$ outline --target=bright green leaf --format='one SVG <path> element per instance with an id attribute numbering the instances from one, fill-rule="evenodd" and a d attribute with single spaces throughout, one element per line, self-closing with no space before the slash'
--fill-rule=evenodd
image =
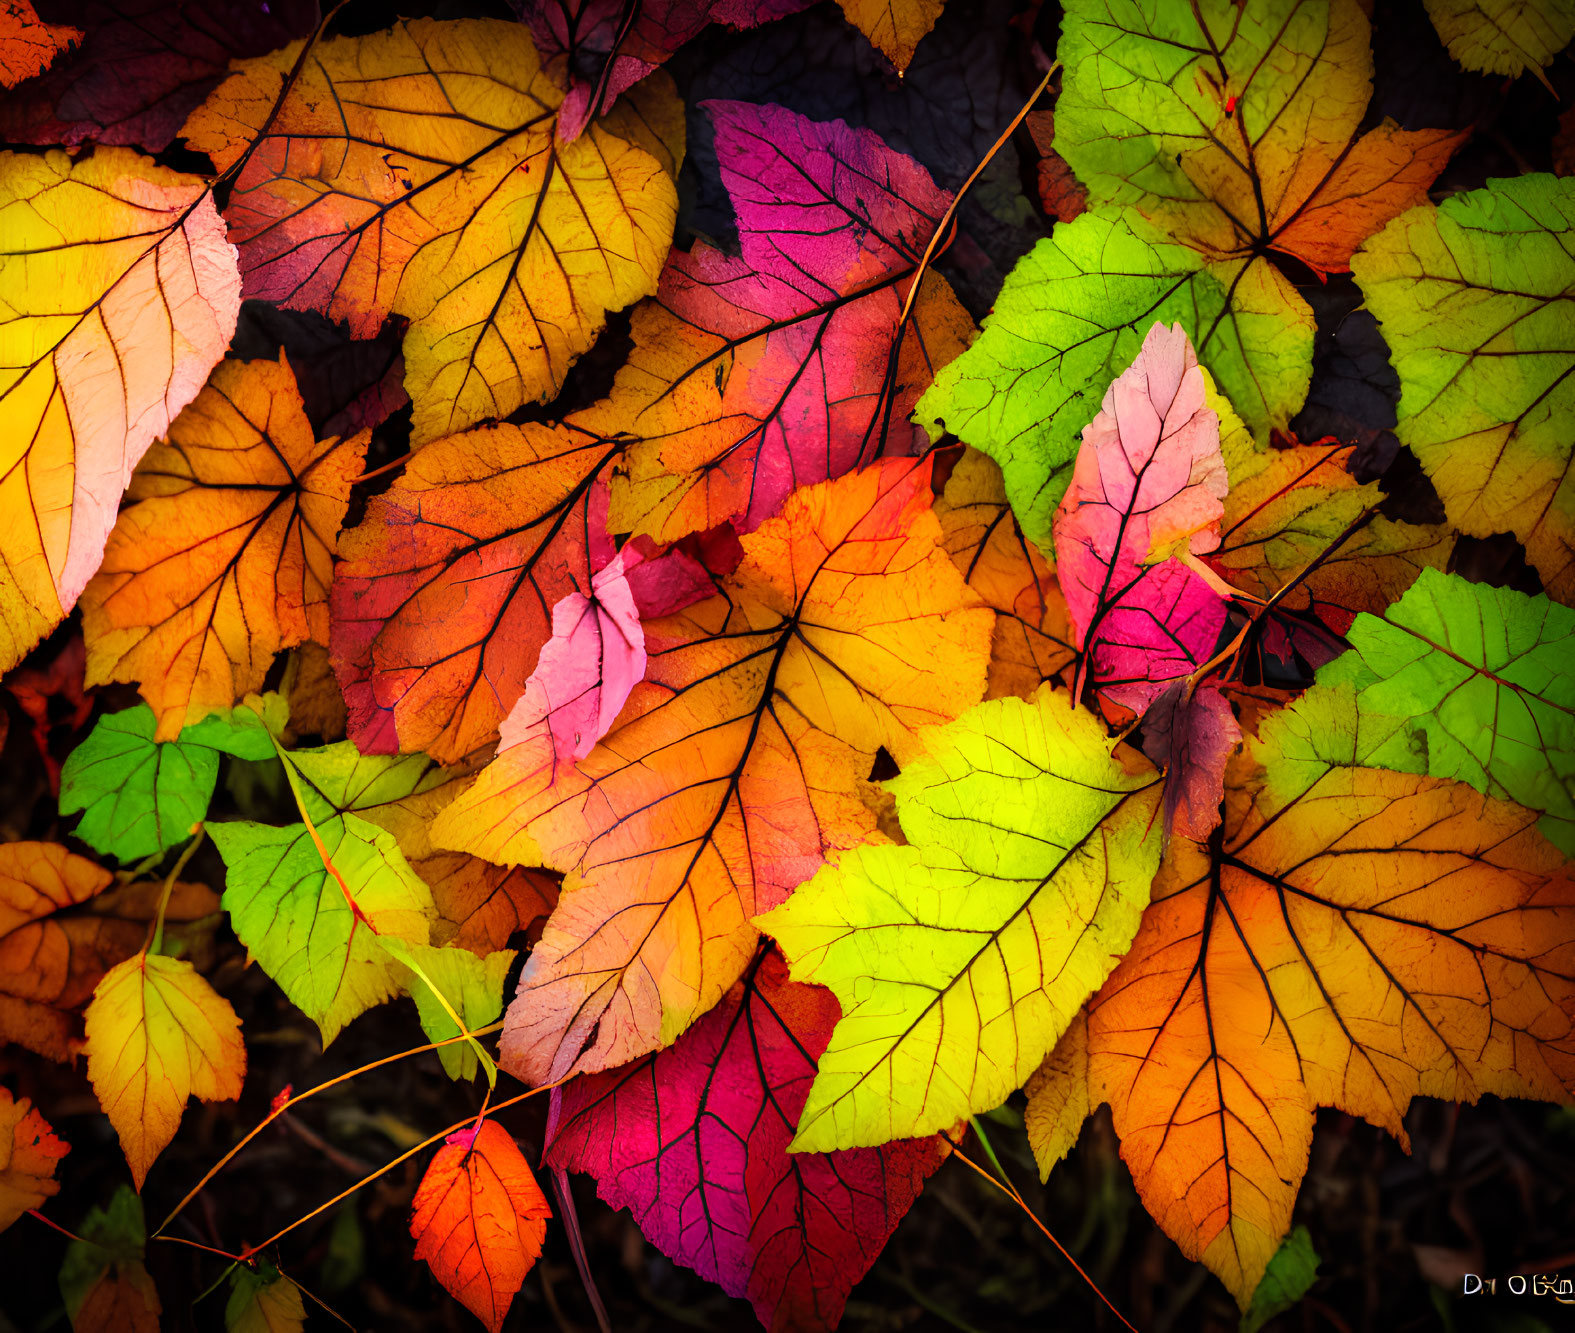
<path id="1" fill-rule="evenodd" d="M 1367 305 L 1378 318 L 1402 385 L 1396 434 L 1415 453 L 1437 488 L 1453 526 L 1478 537 L 1510 530 L 1521 540 L 1550 594 L 1565 601 L 1575 597 L 1575 433 L 1569 430 L 1575 399 L 1575 179 L 1531 175 L 1505 180 L 1407 212 L 1366 242 L 1351 264 Z"/>
<path id="2" fill-rule="evenodd" d="M 473 1032 L 495 1021 L 503 1011 L 503 985 L 516 952 L 502 949 L 481 958 L 467 949 L 406 944 L 390 940 L 387 947 L 405 967 L 405 987 L 415 1001 L 423 1030 L 434 1043 L 461 1035 L 450 1009 L 462 1019 L 467 1031 Z M 452 1079 L 466 1081 L 474 1079 L 478 1068 L 478 1054 L 470 1043 L 458 1043 L 438 1051 L 444 1068 Z M 434 985 L 441 993 L 441 998 L 433 992 Z"/>
<path id="3" fill-rule="evenodd" d="M 927 1134 L 999 1104 L 1030 1075 L 1133 939 L 1160 856 L 1160 782 L 1145 761 L 1116 759 L 1100 723 L 1046 686 L 1030 701 L 1007 697 L 986 703 L 927 735 L 928 752 L 889 784 L 909 846 L 862 846 L 844 854 L 758 922 L 783 947 L 794 980 L 830 986 L 843 1008 L 799 1121 L 795 1150 L 821 1152 Z"/>
<path id="4" fill-rule="evenodd" d="M 1271 1260 L 1253 1295 L 1252 1302 L 1240 1322 L 1239 1333 L 1257 1333 L 1270 1320 L 1293 1307 L 1304 1297 L 1315 1281 L 1320 1261 L 1306 1227 L 1298 1225 L 1283 1241 Z"/>
<path id="5" fill-rule="evenodd" d="M 391 834 L 353 815 L 331 817 L 315 825 L 333 870 L 319 853 L 305 824 L 276 828 L 242 820 L 207 826 L 227 865 L 227 883 L 222 901 L 237 936 L 290 999 L 319 1025 L 325 1047 L 352 1018 L 401 991 L 393 960 L 379 942 L 379 936 L 394 936 L 414 944 L 427 944 L 435 911 L 430 890 L 409 866 Z"/>

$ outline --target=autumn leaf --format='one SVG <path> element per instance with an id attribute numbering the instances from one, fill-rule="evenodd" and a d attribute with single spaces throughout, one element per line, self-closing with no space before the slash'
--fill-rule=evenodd
<path id="1" fill-rule="evenodd" d="M 906 420 L 933 373 L 965 348 L 973 326 L 942 277 L 925 276 L 910 324 L 897 341 L 899 317 L 922 252 L 950 199 L 916 163 L 892 151 L 868 131 L 810 121 L 780 108 L 708 101 L 720 171 L 737 215 L 740 255 L 729 254 L 703 243 L 670 257 L 655 298 L 635 310 L 631 358 L 618 374 L 609 400 L 573 417 L 574 424 L 603 435 L 627 434 L 635 440 L 612 479 L 611 527 L 671 541 L 734 518 L 746 532 L 777 512 L 792 489 L 841 475 L 886 453 L 913 453 L 916 433 Z"/>
<path id="2" fill-rule="evenodd" d="M 318 19 L 317 0 L 206 0 L 201 6 L 157 0 L 50 0 L 47 12 L 84 30 L 78 49 L 58 61 L 47 74 L 17 90 L 0 105 L 0 138 L 9 142 L 76 147 L 90 141 L 102 145 L 134 145 L 155 153 L 170 146 L 186 117 L 222 79 L 231 58 L 265 54 L 310 31 Z"/>
<path id="3" fill-rule="evenodd" d="M 671 238 L 677 198 L 671 174 L 682 155 L 682 122 L 670 81 L 650 80 L 573 143 L 557 142 L 554 117 L 564 94 L 544 73 L 525 27 L 481 19 L 400 21 L 387 31 L 320 41 L 276 117 L 269 117 L 300 44 L 232 66 L 233 73 L 183 127 L 188 144 L 226 169 L 255 143 L 226 209 L 249 295 L 347 320 L 355 337 L 371 337 L 390 313 L 408 318 L 404 355 L 415 443 L 430 441 L 556 395 L 572 362 L 591 345 L 607 315 L 652 292 Z"/>
<path id="4" fill-rule="evenodd" d="M 403 985 L 414 1000 L 423 1030 L 433 1042 L 447 1041 L 462 1034 L 454 1019 L 455 1013 L 463 1020 L 466 1032 L 474 1032 L 494 1022 L 503 1011 L 503 985 L 516 953 L 505 949 L 492 952 L 482 958 L 464 948 L 411 945 L 391 937 L 383 945 L 404 967 Z M 473 1081 L 479 1066 L 478 1054 L 470 1043 L 458 1043 L 438 1050 L 443 1068 L 453 1080 Z M 489 1069 L 488 1077 L 491 1082 L 496 1069 Z"/>
<path id="5" fill-rule="evenodd" d="M 1044 686 L 1031 702 L 1008 698 L 981 705 L 926 738 L 927 753 L 890 781 L 907 846 L 864 846 L 845 852 L 758 923 L 788 956 L 794 980 L 831 987 L 845 1013 L 823 1054 L 793 1141 L 799 1152 L 867 1147 L 941 1130 L 997 1105 L 1028 1078 L 1131 941 L 1159 860 L 1158 783 L 1148 765 L 1113 757 L 1103 727 L 1064 695 Z"/>
<path id="6" fill-rule="evenodd" d="M 277 828 L 248 821 L 213 823 L 206 826 L 227 866 L 223 903 L 238 939 L 293 1003 L 317 1023 L 326 1047 L 349 1021 L 402 989 L 391 958 L 378 942 L 386 934 L 418 944 L 428 944 L 435 910 L 429 888 L 412 870 L 389 832 L 347 813 L 315 823 L 326 859 L 303 823 Z"/>
<path id="7" fill-rule="evenodd" d="M 1362 759 L 1365 764 L 1463 781 L 1494 798 L 1514 801 L 1545 816 L 1538 828 L 1567 854 L 1575 857 L 1575 653 L 1575 611 L 1548 600 L 1426 569 L 1406 595 L 1380 615 L 1359 615 L 1347 633 L 1353 652 L 1319 673 L 1320 691 L 1345 683 L 1353 689 L 1346 697 L 1374 746 Z"/>
<path id="8" fill-rule="evenodd" d="M 1481 796 L 1463 784 L 1360 766 L 1373 741 L 1326 712 L 1312 728 L 1284 713 L 1266 718 L 1228 793 L 1225 826 L 1206 846 L 1178 839 L 1158 877 L 1136 941 L 1037 1080 L 1029 1125 L 1042 1171 L 1069 1145 L 1083 1112 L 1107 1101 L 1140 1198 L 1181 1250 L 1219 1275 L 1244 1308 L 1289 1225 L 1319 1105 L 1359 1115 L 1408 1143 L 1402 1118 L 1415 1095 L 1473 1102 L 1484 1093 L 1562 1101 L 1575 1072 L 1575 888 L 1562 855 L 1535 830 L 1535 814 Z"/>
<path id="9" fill-rule="evenodd" d="M 590 586 L 592 574 L 614 555 L 598 515 L 591 512 L 597 479 L 624 447 L 571 428 L 531 424 L 491 426 L 427 445 L 414 455 L 390 490 L 370 500 L 363 522 L 343 535 L 332 595 L 332 652 L 350 715 L 350 735 L 364 752 L 423 751 L 444 762 L 455 762 L 495 738 L 499 724 L 519 698 L 551 633 L 551 608 L 563 597 Z"/>
<path id="10" fill-rule="evenodd" d="M 225 1306 L 225 1324 L 227 1333 L 299 1333 L 304 1326 L 305 1309 L 301 1288 L 267 1259 L 258 1259 L 254 1268 L 244 1264 L 233 1265 L 230 1275 L 231 1292 Z"/>
<path id="11" fill-rule="evenodd" d="M 544 1159 L 548 1166 L 591 1174 L 610 1208 L 627 1208 L 648 1239 L 670 1258 L 751 1303 L 766 1329 L 834 1329 L 850 1290 L 868 1269 L 947 1151 L 939 1136 L 821 1155 L 787 1151 L 820 1054 L 840 1014 L 829 991 L 792 982 L 779 955 L 763 951 L 722 1001 L 669 1048 L 622 1067 L 576 1079 L 553 1094 Z"/>
<path id="12" fill-rule="evenodd" d="M 1249 23 L 1225 0 L 1196 7 L 1162 5 L 1150 13 L 1111 6 L 1104 0 L 1079 0 L 1068 7 L 1058 52 L 1067 76 L 1055 110 L 1057 148 L 1088 190 L 1092 210 L 1044 240 L 1015 268 L 976 346 L 941 375 L 918 409 L 934 433 L 941 425 L 1001 461 L 1014 505 L 1037 540 L 1030 514 L 1054 506 L 1079 428 L 1092 416 L 1089 399 L 1129 362 L 1151 320 L 1180 320 L 1209 370 L 1260 442 L 1294 416 L 1308 393 L 1314 320 L 1308 305 L 1267 256 L 1272 249 L 1324 272 L 1345 270 L 1359 241 L 1426 196 L 1427 189 L 1465 135 L 1457 131 L 1401 130 L 1388 120 L 1359 135 L 1371 86 L 1369 23 L 1357 0 L 1312 6 L 1281 0 L 1256 8 Z"/>
<path id="13" fill-rule="evenodd" d="M 163 884 L 150 880 L 118 885 L 109 871 L 58 844 L 25 841 L 0 844 L 0 1041 L 13 1041 L 56 1061 L 70 1061 L 80 1047 L 81 1024 L 74 1011 L 86 1004 L 106 972 L 141 949 L 157 911 Z M 218 912 L 219 897 L 203 885 L 176 882 L 164 915 L 167 923 L 188 922 Z"/>
<path id="14" fill-rule="evenodd" d="M 1067 607 L 1044 551 L 1025 537 L 1009 506 L 999 466 L 987 456 L 968 448 L 956 463 L 934 508 L 943 530 L 943 543 L 970 587 L 996 612 L 987 698 L 1015 695 L 1028 698 L 1043 681 L 1057 677 L 1075 658 Z"/>
<path id="15" fill-rule="evenodd" d="M 494 1120 L 482 1120 L 481 1125 L 451 1133 L 428 1167 L 413 1198 L 410 1231 L 416 1242 L 414 1257 L 426 1261 L 442 1285 L 494 1333 L 498 1333 L 514 1297 L 540 1253 L 551 1211 L 515 1140 Z"/>
<path id="16" fill-rule="evenodd" d="M 59 1183 L 54 1178 L 59 1160 L 70 1151 L 69 1145 L 59 1139 L 28 1098 L 15 1099 L 9 1089 L 0 1086 L 0 1231 L 6 1230 L 27 1211 L 41 1206 L 59 1191 Z"/>
<path id="17" fill-rule="evenodd" d="M 475 766 L 445 769 L 423 755 L 391 757 L 359 754 L 351 743 L 342 743 L 317 749 L 291 752 L 291 764 L 305 781 L 304 793 L 319 824 L 337 814 L 350 814 L 389 833 L 410 867 L 429 887 L 438 916 L 432 926 L 432 943 L 439 946 L 454 944 L 483 958 L 505 947 L 515 930 L 523 930 L 552 910 L 557 897 L 555 878 L 539 870 L 496 866 L 470 855 L 442 850 L 430 840 L 432 819 L 469 785 Z"/>
<path id="18" fill-rule="evenodd" d="M 558 111 L 557 136 L 565 142 L 577 138 L 594 115 L 605 115 L 622 93 L 646 77 L 713 20 L 735 28 L 747 28 L 797 12 L 813 0 L 644 0 L 630 12 L 621 0 L 512 0 L 513 7 L 530 27 L 537 49 L 551 72 L 567 79 L 567 93 Z"/>
<path id="19" fill-rule="evenodd" d="M 141 952 L 114 966 L 99 982 L 85 1016 L 88 1079 L 119 1138 L 139 1192 L 153 1162 L 174 1137 L 190 1095 L 206 1101 L 231 1100 L 240 1096 L 247 1058 L 233 1007 L 185 960 Z"/>
<path id="20" fill-rule="evenodd" d="M 1551 90 L 1543 70 L 1575 35 L 1575 5 L 1568 0 L 1530 0 L 1529 4 L 1506 0 L 1425 0 L 1427 11 L 1451 56 L 1469 71 L 1514 76 L 1529 69 Z"/>
<path id="21" fill-rule="evenodd" d="M 83 35 L 82 30 L 66 25 L 47 24 L 41 21 L 30 0 L 0 0 L 0 87 L 10 88 L 38 74 L 49 66 L 60 53 L 81 42 Z"/>
<path id="22" fill-rule="evenodd" d="M 1575 493 L 1570 480 L 1572 443 L 1562 424 L 1575 407 L 1575 349 L 1568 340 L 1568 304 L 1575 292 L 1575 260 L 1565 246 L 1575 218 L 1575 181 L 1533 174 L 1503 181 L 1412 210 L 1367 241 L 1351 265 L 1368 307 L 1377 315 L 1402 385 L 1397 437 L 1415 453 L 1436 486 L 1451 524 L 1471 536 L 1513 531 L 1553 597 L 1575 597 Z"/>
<path id="23" fill-rule="evenodd" d="M 1087 209 L 1087 192 L 1077 181 L 1070 168 L 1055 149 L 1053 111 L 1033 111 L 1026 116 L 1024 121 L 1039 157 L 1036 174 L 1040 201 L 1046 213 L 1056 220 L 1070 222 Z"/>
<path id="24" fill-rule="evenodd" d="M 7 251 L 0 255 L 0 302 L 8 312 L 0 348 L 0 507 L 12 517 L 0 533 L 0 670 L 9 667 L 70 610 L 101 558 L 122 492 L 143 453 L 197 393 L 234 331 L 241 293 L 235 257 L 203 180 L 164 168 L 129 150 L 105 148 L 72 162 L 65 153 L 0 154 L 0 209 Z"/>
<path id="25" fill-rule="evenodd" d="M 123 1184 L 118 1187 L 107 1208 L 93 1207 L 78 1229 L 79 1237 L 68 1245 L 60 1273 L 60 1289 L 75 1333 L 160 1333 L 161 1300 L 144 1264 L 146 1230 L 141 1199 L 135 1190 Z"/>
<path id="26" fill-rule="evenodd" d="M 186 840 L 205 817 L 215 787 L 221 753 L 255 761 L 274 758 L 273 745 L 256 714 L 242 706 L 181 729 L 178 740 L 158 742 L 153 710 L 144 704 L 99 718 L 91 734 L 70 753 L 61 771 L 60 814 L 84 813 L 73 833 L 98 851 L 128 863 Z"/>
<path id="27" fill-rule="evenodd" d="M 859 29 L 891 62 L 899 74 L 904 72 L 912 60 L 916 47 L 933 27 L 942 10 L 944 0 L 839 0 L 840 5 L 850 23 Z"/>
<path id="28" fill-rule="evenodd" d="M 501 1040 L 502 1066 L 535 1084 L 615 1065 L 667 1044 L 724 995 L 750 961 L 758 934 L 750 918 L 776 904 L 817 870 L 827 849 L 855 844 L 874 827 L 874 814 L 857 794 L 880 746 L 905 764 L 920 751 L 917 729 L 958 715 L 983 694 L 992 616 L 967 589 L 944 549 L 930 506 L 930 464 L 893 461 L 793 494 L 780 516 L 743 538 L 744 559 L 713 598 L 644 625 L 649 666 L 614 730 L 577 767 L 543 790 L 539 742 L 506 748 L 434 825 L 434 840 L 502 863 L 550 866 L 568 872 L 561 898 L 524 970 Z"/>
<path id="29" fill-rule="evenodd" d="M 232 705 L 261 686 L 277 652 L 313 638 L 326 643 L 329 633 L 328 594 L 339 528 L 347 511 L 351 481 L 361 472 L 370 430 L 343 442 L 334 437 L 315 444 L 291 368 L 282 351 L 278 361 L 222 361 L 197 397 L 170 426 L 168 442 L 152 448 L 137 469 L 99 570 L 82 594 L 89 685 L 136 682 L 158 717 L 157 740 L 174 741 L 186 724 Z"/>

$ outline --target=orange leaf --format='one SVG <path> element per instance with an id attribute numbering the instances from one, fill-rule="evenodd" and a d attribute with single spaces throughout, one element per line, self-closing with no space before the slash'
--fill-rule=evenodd
<path id="1" fill-rule="evenodd" d="M 59 1184 L 53 1179 L 58 1160 L 69 1152 L 69 1145 L 60 1140 L 27 1098 L 14 1099 L 9 1089 L 0 1086 L 0 1231 L 4 1231 L 29 1209 L 38 1207 L 59 1191 Z"/>
<path id="2" fill-rule="evenodd" d="M 79 1044 L 80 1022 L 72 1011 L 85 1004 L 106 972 L 143 946 L 162 886 L 150 880 L 116 887 L 110 871 L 54 843 L 18 842 L 0 845 L 0 1042 L 15 1041 L 54 1060 L 70 1060 Z M 166 921 L 188 921 L 218 911 L 218 896 L 201 885 L 177 883 L 166 913 Z"/>
<path id="3" fill-rule="evenodd" d="M 370 432 L 315 443 L 292 371 L 282 351 L 278 361 L 225 361 L 216 368 L 205 388 L 170 427 L 169 441 L 150 450 L 132 479 L 129 498 L 108 541 L 102 566 L 82 595 L 89 683 L 137 682 L 159 719 L 155 739 L 173 741 L 184 727 L 259 690 L 276 653 L 312 637 L 326 643 L 332 561 L 353 478 L 360 473 Z"/>
<path id="4" fill-rule="evenodd" d="M 241 297 L 236 259 L 204 181 L 158 166 L 130 149 L 101 147 L 73 161 L 64 153 L 0 154 L 0 209 L 7 253 L 0 257 L 0 307 L 8 312 L 0 333 L 0 513 L 0 670 L 11 666 L 72 607 L 100 560 L 124 488 L 142 454 L 196 394 L 234 332 Z"/>
<path id="5" fill-rule="evenodd" d="M 444 1287 L 486 1324 L 491 1333 L 498 1333 L 512 1301 L 540 1253 L 551 1211 L 514 1138 L 493 1120 L 484 1120 L 479 1127 L 450 1134 L 431 1162 L 413 1198 L 410 1230 L 417 1242 L 413 1257 L 425 1260 Z"/>
<path id="6" fill-rule="evenodd" d="M 1318 748 L 1343 749 L 1341 762 L 1322 759 L 1284 714 L 1264 721 L 1253 761 L 1241 758 L 1222 832 L 1208 847 L 1176 839 L 1132 949 L 1088 1006 L 1086 1040 L 1075 1026 L 1035 1080 L 1030 1128 L 1043 1170 L 1071 1143 L 1083 1111 L 1107 1101 L 1135 1184 L 1148 1209 L 1185 1253 L 1215 1271 L 1245 1307 L 1290 1221 L 1296 1193 L 1307 1167 L 1316 1107 L 1330 1106 L 1365 1118 L 1408 1144 L 1403 1118 L 1415 1095 L 1473 1102 L 1484 1093 L 1566 1102 L 1575 1077 L 1575 882 L 1561 854 L 1536 831 L 1537 814 L 1480 796 L 1465 784 L 1357 766 L 1362 747 L 1329 721 Z"/>
<path id="7" fill-rule="evenodd" d="M 931 504 L 929 462 L 894 460 L 793 494 L 781 514 L 742 539 L 744 558 L 716 596 L 646 625 L 647 679 L 632 692 L 618 725 L 575 769 L 554 768 L 551 738 L 505 727 L 500 755 L 434 824 L 433 841 L 510 864 L 543 864 L 569 872 L 557 907 L 525 970 L 501 1040 L 503 1066 L 534 1083 L 619 1064 L 668 1043 L 720 999 L 748 965 L 759 935 L 750 918 L 776 905 L 818 869 L 827 850 L 854 845 L 875 829 L 875 816 L 858 794 L 882 745 L 902 764 L 920 750 L 919 728 L 955 718 L 982 696 L 993 614 L 969 591 L 943 548 Z"/>
<path id="8" fill-rule="evenodd" d="M 46 24 L 40 20 L 31 0 L 0 0 L 0 87 L 11 87 L 39 73 L 48 66 L 61 51 L 81 40 L 83 33 L 74 27 Z"/>
<path id="9" fill-rule="evenodd" d="M 86 1014 L 86 1049 L 89 1079 L 121 1142 L 139 1191 L 154 1160 L 174 1136 L 190 1095 L 209 1101 L 239 1097 L 247 1061 L 234 1010 L 188 962 L 163 956 L 139 954 L 117 965 L 101 980 Z"/>

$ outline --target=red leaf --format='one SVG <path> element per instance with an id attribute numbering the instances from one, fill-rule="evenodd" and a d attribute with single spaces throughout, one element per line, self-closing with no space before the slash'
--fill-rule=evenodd
<path id="1" fill-rule="evenodd" d="M 722 1002 L 665 1051 L 615 1070 L 581 1077 L 554 1093 L 544 1160 L 554 1167 L 590 1173 L 610 1207 L 628 1207 L 646 1236 L 668 1256 L 752 1303 L 762 1323 L 772 1330 L 832 1328 L 839 1321 L 849 1290 L 861 1278 L 946 1152 L 940 1136 L 827 1154 L 789 1154 L 786 1148 L 840 1010 L 830 991 L 792 982 L 779 955 L 765 953 Z"/>

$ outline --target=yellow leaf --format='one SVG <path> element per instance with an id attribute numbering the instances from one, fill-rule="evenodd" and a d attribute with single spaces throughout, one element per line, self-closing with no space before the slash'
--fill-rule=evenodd
<path id="1" fill-rule="evenodd" d="M 245 1050 L 239 1032 L 240 1022 L 229 1003 L 186 961 L 141 953 L 115 966 L 99 983 L 85 1017 L 89 1080 L 119 1137 L 139 1191 L 153 1162 L 175 1134 L 190 1095 L 211 1102 L 239 1097 L 246 1065 Z"/>
<path id="2" fill-rule="evenodd" d="M 101 147 L 74 162 L 64 153 L 0 154 L 0 311 L 0 513 L 0 670 L 10 667 L 70 609 L 98 564 L 127 481 L 143 453 L 198 391 L 233 334 L 241 300 L 236 258 L 203 180 L 156 165 L 130 149 Z"/>
<path id="3" fill-rule="evenodd" d="M 371 336 L 391 312 L 411 320 L 403 348 L 417 444 L 555 396 L 571 363 L 591 345 L 607 314 L 652 292 L 671 238 L 677 193 L 669 171 L 680 136 L 670 107 L 642 108 L 650 99 L 674 101 L 670 80 L 641 86 L 570 144 L 555 139 L 556 114 L 564 93 L 544 74 L 525 26 L 492 20 L 418 20 L 363 36 L 321 42 L 276 118 L 268 120 L 301 44 L 233 66 L 234 72 L 189 119 L 183 133 L 222 169 L 237 161 L 268 123 L 225 211 L 240 252 L 248 294 L 349 320 L 356 336 Z"/>
<path id="4" fill-rule="evenodd" d="M 224 361 L 170 429 L 168 442 L 151 448 L 133 477 L 128 498 L 105 550 L 102 567 L 83 592 L 83 624 L 88 653 L 87 685 L 137 681 L 158 718 L 155 740 L 175 740 L 183 728 L 261 688 L 276 653 L 311 638 L 328 641 L 328 594 L 339 528 L 347 510 L 351 481 L 361 470 L 370 430 L 350 440 L 314 441 L 294 375 L 282 351 L 278 361 Z"/>
<path id="5" fill-rule="evenodd" d="M 889 58 L 900 74 L 906 70 L 920 41 L 930 32 L 942 11 L 944 0 L 838 0 L 849 22 L 863 32 L 873 45 Z"/>

